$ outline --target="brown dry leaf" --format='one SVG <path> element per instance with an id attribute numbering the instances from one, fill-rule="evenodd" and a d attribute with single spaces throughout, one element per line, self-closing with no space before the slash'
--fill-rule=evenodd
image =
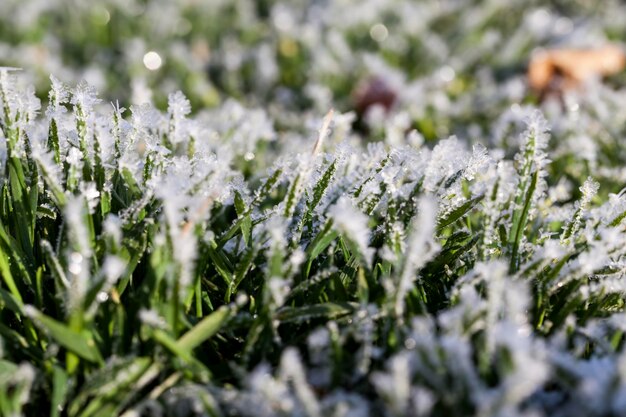
<path id="1" fill-rule="evenodd" d="M 358 114 L 361 115 L 365 114 L 369 108 L 375 105 L 382 105 L 386 111 L 389 111 L 394 104 L 397 98 L 397 92 L 381 77 L 375 76 L 363 80 L 358 84 L 352 95 L 355 108 Z"/>
<path id="2" fill-rule="evenodd" d="M 626 64 L 626 56 L 622 48 L 614 45 L 609 45 L 601 48 L 591 49 L 576 49 L 572 48 L 545 50 L 535 54 L 531 59 L 528 70 L 529 85 L 535 90 L 542 93 L 558 84 L 556 89 L 568 89 L 577 87 L 582 83 L 592 78 L 615 74 L 623 70 Z"/>

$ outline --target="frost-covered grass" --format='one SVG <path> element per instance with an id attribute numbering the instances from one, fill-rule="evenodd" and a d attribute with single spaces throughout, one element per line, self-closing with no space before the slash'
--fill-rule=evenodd
<path id="1" fill-rule="evenodd" d="M 479 145 L 471 149 L 453 136 L 432 147 L 348 143 L 329 112 L 315 137 L 293 135 L 288 143 L 271 142 L 275 134 L 264 112 L 235 106 L 189 119 L 190 105 L 181 93 L 172 94 L 165 114 L 148 107 L 101 106 L 94 90 L 83 83 L 71 89 L 53 78 L 48 107 L 38 116 L 39 102 L 9 69 L 0 70 L 3 172 L 0 205 L 0 304 L 2 345 L 0 406 L 4 415 L 39 414 L 88 416 L 125 414 L 228 415 L 509 415 L 541 413 L 562 415 L 624 413 L 622 376 L 624 318 L 623 312 L 626 198 L 612 193 L 604 204 L 596 198 L 599 184 L 589 177 L 572 197 L 548 176 L 550 127 L 538 110 L 528 110 L 515 156 Z"/>
<path id="2" fill-rule="evenodd" d="M 0 69 L 0 416 L 335 416 L 602 416 L 626 414 L 625 278 L 626 266 L 626 196 L 620 191 L 626 180 L 626 91 L 621 76 L 539 101 L 526 87 L 522 68 L 534 46 L 554 44 L 595 45 L 624 34 L 623 9 L 610 2 L 602 10 L 574 2 L 555 2 L 552 9 L 535 8 L 537 2 L 403 1 L 261 2 L 128 1 L 76 2 L 2 0 L 0 29 L 4 41 L 22 40 L 0 48 L 1 59 L 23 65 L 24 70 Z M 396 92 L 395 104 L 387 111 L 378 105 L 359 115 L 351 94 L 356 81 L 377 75 Z M 160 70 L 150 75 L 133 64 L 150 48 L 145 39 L 169 47 Z M 28 62 L 27 43 L 42 35 L 53 61 Z M 129 53 L 116 67 L 96 55 L 97 68 L 83 62 L 90 49 Z M 200 33 L 214 49 L 208 76 L 205 72 Z M 109 104 L 118 93 L 123 103 L 142 102 L 140 91 L 154 92 L 153 104 Z M 44 36 L 48 18 L 73 29 Z M 101 82 L 103 101 L 83 77 Z M 52 77 L 44 83 L 36 72 L 55 73 L 71 84 Z M 74 26 L 85 15 L 94 19 L 92 25 Z M 78 53 L 70 48 L 97 39 Z M 50 87 L 41 105 L 42 83 Z"/>

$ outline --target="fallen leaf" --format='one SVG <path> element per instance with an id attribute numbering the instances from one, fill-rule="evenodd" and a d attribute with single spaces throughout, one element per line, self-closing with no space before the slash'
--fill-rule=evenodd
<path id="1" fill-rule="evenodd" d="M 614 45 L 609 45 L 604 47 L 592 49 L 580 49 L 570 48 L 543 50 L 533 55 L 529 64 L 528 73 L 529 86 L 542 94 L 551 89 L 564 90 L 576 88 L 588 80 L 615 74 L 623 70 L 626 64 L 626 56 L 622 48 Z"/>
<path id="2" fill-rule="evenodd" d="M 381 105 L 387 111 L 389 111 L 395 102 L 397 97 L 396 91 L 383 79 L 380 77 L 376 76 L 364 80 L 358 85 L 353 94 L 353 99 L 356 111 L 361 115 L 365 114 L 369 108 L 375 105 Z"/>

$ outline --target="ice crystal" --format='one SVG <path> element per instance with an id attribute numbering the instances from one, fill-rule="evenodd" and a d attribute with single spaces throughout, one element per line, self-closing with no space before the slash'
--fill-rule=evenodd
<path id="1" fill-rule="evenodd" d="M 337 203 L 328 209 L 328 215 L 333 221 L 334 227 L 342 233 L 355 244 L 360 254 L 368 265 L 372 263 L 373 249 L 369 247 L 370 235 L 368 224 L 368 217 L 361 212 L 357 210 L 352 202 L 349 198 L 341 197 Z"/>

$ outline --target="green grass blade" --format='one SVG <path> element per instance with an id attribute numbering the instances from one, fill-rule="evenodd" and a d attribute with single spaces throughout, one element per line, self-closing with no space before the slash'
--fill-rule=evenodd
<path id="1" fill-rule="evenodd" d="M 52 383 L 53 387 L 52 395 L 50 399 L 51 404 L 50 417 L 59 417 L 65 405 L 66 396 L 69 388 L 68 384 L 69 380 L 67 373 L 62 369 L 55 366 L 53 369 L 53 379 Z"/>
<path id="2" fill-rule="evenodd" d="M 356 310 L 357 306 L 355 303 L 325 303 L 321 304 L 316 304 L 299 307 L 284 307 L 277 311 L 275 318 L 284 323 L 293 322 L 299 322 L 321 318 L 329 320 L 336 319 L 350 314 Z"/>
<path id="3" fill-rule="evenodd" d="M 222 307 L 207 316 L 181 337 L 178 340 L 176 344 L 182 349 L 189 351 L 198 346 L 216 334 L 221 329 L 231 316 L 232 310 L 227 307 Z"/>
<path id="4" fill-rule="evenodd" d="M 101 364 L 103 361 L 100 353 L 94 341 L 92 336 L 85 333 L 76 332 L 66 325 L 50 317 L 31 307 L 29 314 L 33 316 L 35 324 L 47 331 L 52 338 L 61 345 L 78 356 L 90 362 Z"/>
<path id="5" fill-rule="evenodd" d="M 439 219 L 437 226 L 437 231 L 440 232 L 448 226 L 467 215 L 484 197 L 484 194 L 469 200 L 448 214 L 444 217 Z"/>
<path id="6" fill-rule="evenodd" d="M 235 208 L 238 216 L 241 221 L 241 229 L 244 241 L 247 247 L 249 246 L 251 241 L 252 223 L 249 213 L 249 210 L 246 209 L 244 201 L 239 192 L 235 192 L 235 196 L 234 200 L 235 204 Z"/>
<path id="7" fill-rule="evenodd" d="M 312 263 L 333 241 L 337 238 L 338 234 L 335 230 L 332 230 L 332 221 L 328 221 L 323 228 L 309 245 L 306 250 L 307 258 L 307 265 L 305 271 L 305 277 L 308 277 Z"/>
<path id="8" fill-rule="evenodd" d="M 538 179 L 538 172 L 534 172 L 531 177 L 531 181 L 525 195 L 524 202 L 520 212 L 516 213 L 509 237 L 509 243 L 511 248 L 510 253 L 510 272 L 512 273 L 518 270 L 520 261 L 519 256 L 519 247 L 524 231 L 526 227 L 534 193 Z"/>
<path id="9" fill-rule="evenodd" d="M 17 314 L 23 314 L 22 304 L 22 300 L 15 297 L 10 293 L 0 288 L 0 310 L 6 308 Z"/>

